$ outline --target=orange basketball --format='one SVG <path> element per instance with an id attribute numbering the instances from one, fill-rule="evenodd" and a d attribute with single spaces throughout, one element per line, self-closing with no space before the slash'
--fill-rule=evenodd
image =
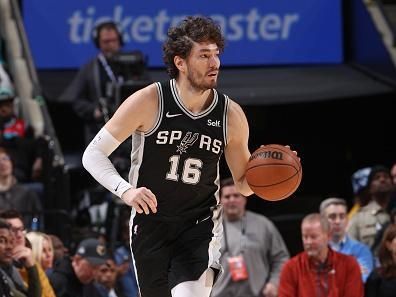
<path id="1" fill-rule="evenodd" d="M 282 145 L 274 144 L 269 144 L 261 147 L 252 153 L 248 163 L 245 175 L 248 183 L 253 192 L 258 196 L 266 200 L 275 201 L 285 199 L 294 193 L 300 184 L 302 177 L 302 169 L 300 161 L 296 154 L 288 148 Z"/>

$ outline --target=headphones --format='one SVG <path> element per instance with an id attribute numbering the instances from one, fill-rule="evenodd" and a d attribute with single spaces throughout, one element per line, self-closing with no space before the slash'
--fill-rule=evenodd
<path id="1" fill-rule="evenodd" d="M 116 31 L 118 35 L 120 46 L 123 47 L 124 45 L 124 41 L 122 36 L 122 32 L 120 28 L 115 22 L 111 21 L 105 21 L 97 24 L 94 28 L 92 32 L 92 39 L 96 47 L 99 49 L 99 40 L 100 32 L 104 29 L 112 29 Z"/>

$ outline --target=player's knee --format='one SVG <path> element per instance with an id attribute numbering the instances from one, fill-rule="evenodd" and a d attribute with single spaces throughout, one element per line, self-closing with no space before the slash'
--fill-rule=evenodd
<path id="1" fill-rule="evenodd" d="M 196 297 L 209 297 L 213 285 L 214 277 L 214 273 L 213 269 L 209 268 L 205 270 L 198 280 L 192 281 L 187 281 L 179 284 L 174 287 L 171 291 L 173 297 L 183 297 L 187 296 Z"/>
<path id="2" fill-rule="evenodd" d="M 208 268 L 203 274 L 204 275 L 200 276 L 204 278 L 205 287 L 212 287 L 214 283 L 214 274 L 215 274 L 213 269 L 212 268 Z"/>

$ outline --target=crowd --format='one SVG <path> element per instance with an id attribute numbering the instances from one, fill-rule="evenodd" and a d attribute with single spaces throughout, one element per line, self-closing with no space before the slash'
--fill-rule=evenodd
<path id="1" fill-rule="evenodd" d="M 395 164 L 390 171 L 382 166 L 374 166 L 366 171 L 366 176 L 360 176 L 357 182 L 355 173 L 352 179 L 353 184 L 359 183 L 361 191 L 366 191 L 371 198 L 360 204 L 359 209 L 349 219 L 346 199 L 334 197 L 323 199 L 316 213 L 306 214 L 301 223 L 301 238 L 304 250 L 291 258 L 286 245 L 275 224 L 264 216 L 245 209 L 247 198 L 238 193 L 231 178 L 222 180 L 220 196 L 223 209 L 223 232 L 221 264 L 224 270 L 216 282 L 211 297 L 252 296 L 264 296 L 268 297 L 299 296 L 392 296 L 396 285 L 396 226 L 390 215 L 395 212 L 389 208 L 395 198 Z M 31 230 L 24 215 L 12 208 L 7 209 L 2 203 L 0 215 L 0 268 L 1 296 L 123 296 L 138 297 L 138 287 L 129 248 L 128 220 L 125 215 L 120 231 L 122 240 L 113 250 L 102 234 L 82 239 L 71 252 L 56 235 Z M 383 220 L 369 218 L 379 214 Z M 359 216 L 366 216 L 358 225 Z"/>
<path id="2" fill-rule="evenodd" d="M 74 252 L 70 253 L 59 238 L 55 235 L 26 229 L 24 223 L 23 217 L 17 210 L 3 210 L 0 214 L 0 296 L 34 296 L 57 297 L 68 296 L 125 296 L 136 297 L 138 293 L 131 260 L 124 252 L 124 246 L 119 247 L 113 251 L 107 249 L 107 245 L 102 238 L 87 238 L 81 241 Z"/>

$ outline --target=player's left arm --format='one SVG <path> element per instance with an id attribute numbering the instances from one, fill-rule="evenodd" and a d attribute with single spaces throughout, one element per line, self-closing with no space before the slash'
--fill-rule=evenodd
<path id="1" fill-rule="evenodd" d="M 225 148 L 225 155 L 226 161 L 233 177 L 234 182 L 238 191 L 245 196 L 253 195 L 253 192 L 248 185 L 245 176 L 246 167 L 251 154 L 248 147 L 249 131 L 248 123 L 245 115 L 241 107 L 234 101 L 230 100 L 229 105 L 227 119 L 227 144 Z"/>

